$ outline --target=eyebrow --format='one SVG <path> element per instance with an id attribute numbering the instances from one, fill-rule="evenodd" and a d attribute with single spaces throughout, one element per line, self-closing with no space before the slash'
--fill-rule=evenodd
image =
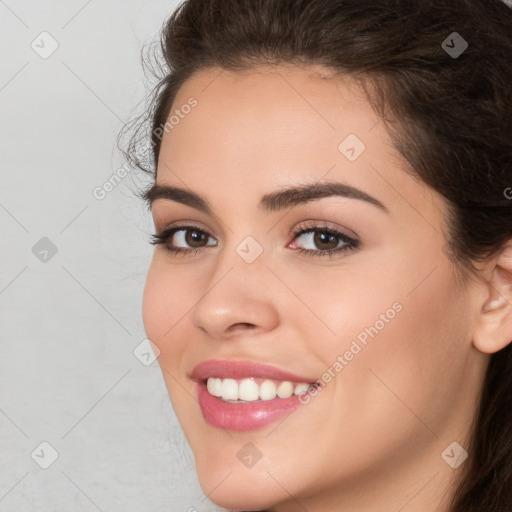
<path id="1" fill-rule="evenodd" d="M 358 188 L 338 182 L 325 181 L 316 184 L 296 186 L 280 190 L 264 195 L 258 204 L 259 208 L 270 212 L 282 210 L 293 206 L 328 197 L 337 196 L 365 201 L 388 213 L 390 212 L 382 202 Z M 142 196 L 150 208 L 156 200 L 163 199 L 175 201 L 191 207 L 207 214 L 213 214 L 212 208 L 206 200 L 199 195 L 189 190 L 174 186 L 154 184 L 150 189 L 145 192 Z"/>

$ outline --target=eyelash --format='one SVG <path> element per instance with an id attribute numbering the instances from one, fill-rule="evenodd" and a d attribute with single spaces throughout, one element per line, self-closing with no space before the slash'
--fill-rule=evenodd
<path id="1" fill-rule="evenodd" d="M 327 257 L 331 258 L 337 253 L 342 253 L 357 250 L 359 247 L 359 240 L 354 239 L 339 231 L 326 227 L 312 224 L 312 225 L 303 226 L 293 233 L 293 240 L 306 233 L 313 232 L 325 233 L 334 236 L 346 244 L 335 249 L 321 250 L 315 250 L 300 248 L 294 250 L 309 257 Z M 178 226 L 173 228 L 163 229 L 160 233 L 152 234 L 150 243 L 153 245 L 165 245 L 174 234 L 179 231 L 194 231 L 205 235 L 210 236 L 207 232 L 194 226 Z M 173 255 L 185 255 L 187 254 L 194 255 L 201 251 L 208 246 L 197 248 L 179 248 L 166 246 L 166 250 Z"/>

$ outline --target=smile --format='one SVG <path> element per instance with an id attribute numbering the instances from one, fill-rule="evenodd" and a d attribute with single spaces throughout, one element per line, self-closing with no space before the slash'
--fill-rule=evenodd
<path id="1" fill-rule="evenodd" d="M 211 377 L 207 379 L 207 390 L 213 396 L 220 397 L 222 400 L 237 403 L 251 402 L 259 400 L 266 401 L 275 399 L 277 397 L 283 399 L 289 398 L 293 395 L 297 395 L 307 392 L 311 384 L 307 383 L 301 383 L 295 384 L 289 381 L 277 381 L 266 379 L 252 377 L 239 380 L 228 378 L 223 379 Z"/>
<path id="2" fill-rule="evenodd" d="M 302 405 L 298 397 L 313 386 L 314 380 L 289 374 L 273 366 L 247 362 L 211 360 L 198 364 L 191 375 L 196 382 L 198 400 L 203 417 L 209 425 L 227 430 L 246 431 L 258 429 L 277 421 Z"/>

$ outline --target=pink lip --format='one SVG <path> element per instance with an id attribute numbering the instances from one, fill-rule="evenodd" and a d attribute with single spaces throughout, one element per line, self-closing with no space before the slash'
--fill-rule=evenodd
<path id="1" fill-rule="evenodd" d="M 285 399 L 277 398 L 267 401 L 257 401 L 239 404 L 227 402 L 218 397 L 212 396 L 206 389 L 206 379 L 210 377 L 239 379 L 251 377 L 255 377 L 294 382 L 314 382 L 315 380 L 308 377 L 300 377 L 284 371 L 270 365 L 240 361 L 210 360 L 197 364 L 192 373 L 192 377 L 196 382 L 199 403 L 204 419 L 212 426 L 228 430 L 239 431 L 248 431 L 258 429 L 270 424 L 289 414 L 294 410 L 302 405 L 297 394 Z"/>
<path id="2" fill-rule="evenodd" d="M 300 383 L 314 382 L 316 378 L 297 376 L 270 365 L 244 361 L 214 360 L 208 360 L 198 364 L 193 370 L 192 377 L 197 380 L 204 380 L 210 377 L 239 379 L 255 377 Z"/>

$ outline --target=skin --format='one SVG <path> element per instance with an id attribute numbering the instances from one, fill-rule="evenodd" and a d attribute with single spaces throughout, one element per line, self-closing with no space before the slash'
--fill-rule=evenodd
<path id="1" fill-rule="evenodd" d="M 456 479 L 465 466 L 453 470 L 440 455 L 454 440 L 464 447 L 469 445 L 469 430 L 491 353 L 510 343 L 512 332 L 510 302 L 511 252 L 481 268 L 481 279 L 472 279 L 465 287 L 446 251 L 446 203 L 439 194 L 405 172 L 406 164 L 392 147 L 390 137 L 358 85 L 348 79 L 327 79 L 323 68 L 282 65 L 235 72 L 210 68 L 194 75 L 181 87 L 172 110 L 194 97 L 199 104 L 168 133 L 164 133 L 156 183 L 184 187 L 202 196 L 213 207 L 210 215 L 169 199 L 158 199 L 151 205 L 156 232 L 170 225 L 194 225 L 212 237 L 197 255 L 169 255 L 164 244 L 156 247 L 144 291 L 143 316 L 146 333 L 160 351 L 159 362 L 175 412 L 194 453 L 199 481 L 210 500 L 229 509 L 324 512 L 372 511 L 443 512 L 446 508 Z M 248 432 L 229 432 L 209 426 L 202 416 L 190 374 L 196 364 L 210 358 L 264 362 L 296 374 L 320 379 L 363 329 L 371 327 L 396 301 L 403 307 L 318 394 L 279 423 Z M 256 207 L 262 196 L 281 188 L 328 179 L 358 187 L 384 204 L 388 212 L 355 198 L 328 197 L 271 213 Z M 297 249 L 322 250 L 306 236 L 292 236 L 307 221 L 335 228 L 361 241 L 358 249 L 328 257 L 308 257 Z M 367 149 L 352 163 L 337 148 L 350 133 L 365 143 Z M 235 250 L 248 235 L 262 246 L 264 252 L 250 265 Z M 263 456 L 251 469 L 241 464 L 236 453 L 250 441 Z M 168 245 L 190 247 L 175 238 Z"/>

